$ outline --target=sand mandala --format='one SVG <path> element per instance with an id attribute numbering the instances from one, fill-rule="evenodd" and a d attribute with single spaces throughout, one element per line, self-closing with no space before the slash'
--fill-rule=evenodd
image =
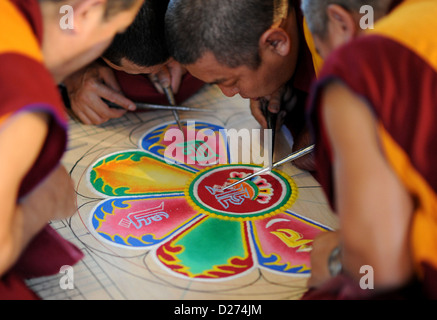
<path id="1" fill-rule="evenodd" d="M 260 166 L 248 164 L 232 164 L 223 128 L 212 124 L 197 122 L 185 125 L 185 138 L 169 137 L 171 130 L 176 128 L 176 124 L 165 124 L 144 134 L 140 140 L 138 149 L 119 152 L 105 156 L 92 165 L 87 175 L 92 190 L 105 198 L 91 212 L 89 223 L 97 236 L 112 245 L 128 249 L 148 249 L 159 266 L 173 275 L 188 279 L 223 281 L 244 275 L 256 268 L 261 268 L 291 276 L 309 275 L 311 243 L 318 234 L 329 229 L 290 211 L 298 196 L 298 189 L 294 181 L 284 173 L 277 171 L 261 175 L 224 191 L 224 187 L 258 170 Z"/>

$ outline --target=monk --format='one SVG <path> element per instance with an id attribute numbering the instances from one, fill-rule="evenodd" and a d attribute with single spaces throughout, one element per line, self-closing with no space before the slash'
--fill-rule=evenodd
<path id="1" fill-rule="evenodd" d="M 170 52 L 174 59 L 180 63 L 195 77 L 209 84 L 216 84 L 226 96 L 231 97 L 238 94 L 245 99 L 250 99 L 252 114 L 264 129 L 268 127 L 263 108 L 267 107 L 270 112 L 278 115 L 278 126 L 284 122 L 294 139 L 293 151 L 309 145 L 309 134 L 305 118 L 305 106 L 310 87 L 321 64 L 321 60 L 315 51 L 311 36 L 306 27 L 300 7 L 300 0 L 242 0 L 238 1 L 228 0 L 177 0 L 170 3 L 166 16 L 166 27 Z M 302 169 L 313 170 L 312 155 L 296 160 L 295 164 Z"/>
<path id="2" fill-rule="evenodd" d="M 197 92 L 204 86 L 203 82 L 193 77 L 178 63 L 171 58 L 167 46 L 165 32 L 164 19 L 169 0 L 148 0 L 143 5 L 134 22 L 124 33 L 117 35 L 111 45 L 95 63 L 75 73 L 64 81 L 66 91 L 65 96 L 68 104 L 80 121 L 87 125 L 97 125 L 102 124 L 111 119 L 120 118 L 130 111 L 137 111 L 134 102 L 142 102 L 160 104 L 169 104 L 164 94 L 163 87 L 171 87 L 175 95 L 176 102 L 180 104 Z M 104 100 L 111 101 L 122 108 L 110 108 Z"/>
<path id="3" fill-rule="evenodd" d="M 52 220 L 70 217 L 76 210 L 73 185 L 70 177 L 60 162 L 67 143 L 67 123 L 61 98 L 56 87 L 66 76 L 92 61 L 104 51 L 117 33 L 124 31 L 134 19 L 143 1 L 139 0 L 79 0 L 74 2 L 53 0 L 1 0 L 0 5 L 0 99 L 0 175 L 0 200 L 3 207 L 0 221 L 0 299 L 32 299 L 39 298 L 24 285 L 24 278 L 58 273 L 61 266 L 72 265 L 82 257 L 82 253 L 74 246 L 60 237 L 47 223 Z M 63 5 L 67 7 L 72 21 L 70 29 L 61 23 Z"/>
<path id="4" fill-rule="evenodd" d="M 312 255 L 312 276 L 309 283 L 311 288 L 305 299 L 330 299 L 437 298 L 437 197 L 437 173 L 435 166 L 437 136 L 435 132 L 437 91 L 437 40 L 432 31 L 436 28 L 437 2 L 423 0 L 403 1 L 371 28 L 357 37 L 342 37 L 356 25 L 346 11 L 343 1 L 331 1 L 329 7 L 324 1 L 304 0 L 303 7 L 317 47 L 326 60 L 318 82 L 315 86 L 309 107 L 316 146 L 315 156 L 320 180 L 334 211 L 338 213 L 341 228 L 336 232 L 327 233 L 315 240 Z M 309 12 L 317 12 L 324 16 L 323 20 Z M 359 1 L 349 0 L 355 7 Z"/>

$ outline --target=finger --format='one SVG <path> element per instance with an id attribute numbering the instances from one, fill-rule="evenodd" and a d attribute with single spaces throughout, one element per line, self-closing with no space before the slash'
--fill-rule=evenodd
<path id="1" fill-rule="evenodd" d="M 108 110 L 105 114 L 106 117 L 110 119 L 116 119 L 121 117 L 125 115 L 128 111 L 124 109 L 122 109 L 108 108 Z"/>
<path id="2" fill-rule="evenodd" d="M 281 108 L 281 95 L 277 92 L 271 96 L 268 106 L 268 110 L 272 113 L 279 113 L 279 112 Z"/>
<path id="3" fill-rule="evenodd" d="M 171 75 L 169 70 L 167 67 L 163 67 L 156 75 L 160 84 L 162 88 L 167 88 L 171 86 Z"/>
<path id="4" fill-rule="evenodd" d="M 96 96 L 92 100 L 87 111 L 88 116 L 93 120 L 96 125 L 96 121 L 100 124 L 114 118 L 118 118 L 124 115 L 128 111 L 124 109 L 118 109 L 109 107 L 106 103 Z"/>
<path id="5" fill-rule="evenodd" d="M 187 71 L 177 62 L 173 60 L 174 61 L 169 62 L 167 66 L 171 75 L 171 85 L 174 93 L 178 93 L 180 86 L 182 82 L 182 78 Z"/>
<path id="6" fill-rule="evenodd" d="M 100 124 L 108 120 L 116 115 L 111 113 L 111 110 L 107 104 L 102 101 L 99 95 L 88 95 L 85 100 L 83 100 L 79 103 L 72 105 L 73 110 L 80 118 L 84 123 L 89 124 Z M 121 111 L 125 112 L 125 109 L 120 109 Z"/>
<path id="7" fill-rule="evenodd" d="M 149 80 L 151 81 L 155 88 L 159 93 L 164 94 L 164 91 L 162 87 L 156 74 L 150 74 L 149 76 Z"/>
<path id="8" fill-rule="evenodd" d="M 175 95 L 176 94 L 177 94 L 180 88 L 182 81 L 182 74 L 180 73 L 175 73 L 177 74 L 172 74 L 171 79 L 171 87 Z"/>
<path id="9" fill-rule="evenodd" d="M 118 105 L 126 110 L 132 111 L 136 110 L 136 106 L 135 103 L 120 93 L 115 91 L 103 84 L 98 84 L 97 82 L 96 87 L 96 92 L 97 96 L 98 96 L 105 99 Z M 96 103 L 99 104 L 98 100 Z"/>
<path id="10" fill-rule="evenodd" d="M 267 122 L 264 115 L 261 107 L 261 103 L 259 101 L 251 100 L 250 105 L 251 112 L 254 117 L 259 124 L 260 124 L 262 128 L 266 129 L 267 127 Z"/>
<path id="11" fill-rule="evenodd" d="M 114 72 L 111 68 L 107 67 L 102 67 L 99 71 L 100 76 L 104 84 L 105 84 L 113 90 L 117 92 L 121 92 L 122 91 L 120 86 L 115 76 Z"/>
<path id="12" fill-rule="evenodd" d="M 109 118 L 100 116 L 98 112 L 94 109 L 94 105 L 93 108 L 89 107 L 82 111 L 85 116 L 89 119 L 90 123 L 90 124 L 97 125 L 101 124 L 109 120 Z"/>
<path id="13" fill-rule="evenodd" d="M 86 125 L 92 125 L 93 123 L 91 119 L 83 112 L 79 110 L 75 111 L 74 112 L 74 113 L 81 122 Z"/>
<path id="14" fill-rule="evenodd" d="M 87 125 L 90 125 L 95 124 L 96 120 L 97 119 L 93 119 L 92 114 L 90 117 L 89 111 L 88 102 L 80 101 L 81 102 L 76 101 L 73 103 L 72 101 L 71 107 L 72 111 L 81 122 Z"/>

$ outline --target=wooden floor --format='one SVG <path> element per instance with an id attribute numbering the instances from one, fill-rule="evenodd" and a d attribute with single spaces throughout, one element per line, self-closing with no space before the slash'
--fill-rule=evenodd
<path id="1" fill-rule="evenodd" d="M 130 113 L 123 117 L 100 126 L 85 126 L 70 118 L 70 139 L 68 151 L 62 161 L 70 172 L 76 186 L 78 211 L 70 220 L 51 222 L 52 226 L 64 237 L 79 247 L 85 253 L 85 258 L 74 267 L 74 290 L 62 290 L 59 285 L 61 274 L 48 277 L 28 280 L 28 284 L 44 299 L 136 299 L 217 300 L 298 299 L 306 290 L 307 276 L 293 276 L 271 271 L 265 268 L 255 268 L 241 276 L 226 281 L 202 281 L 180 277 L 162 268 L 154 257 L 153 249 L 134 250 L 112 245 L 97 236 L 91 229 L 89 220 L 90 212 L 103 200 L 101 196 L 96 195 L 87 179 L 87 173 L 91 165 L 103 156 L 116 152 L 138 148 L 138 141 L 146 131 L 163 123 L 173 121 L 172 113 L 165 111 L 154 111 L 139 113 Z M 248 102 L 238 97 L 230 98 L 224 97 L 216 87 L 208 86 L 184 105 L 203 108 L 213 108 L 217 111 L 211 114 L 201 113 L 181 113 L 182 120 L 194 119 L 219 124 L 226 128 L 259 128 L 257 124 L 250 114 Z M 330 212 L 320 187 L 311 175 L 298 169 L 289 163 L 279 169 L 286 173 L 295 181 L 299 191 L 298 199 L 290 210 L 302 217 L 331 229 L 338 228 L 336 217 Z M 290 152 L 290 142 L 283 133 L 279 133 L 276 148 L 275 160 L 279 159 Z"/>

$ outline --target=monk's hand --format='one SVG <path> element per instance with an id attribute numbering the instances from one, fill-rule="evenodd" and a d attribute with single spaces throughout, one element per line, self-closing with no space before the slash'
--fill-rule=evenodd
<path id="1" fill-rule="evenodd" d="M 284 102 L 288 95 L 288 89 L 282 87 L 271 95 L 263 97 L 259 99 L 250 99 L 250 106 L 251 112 L 254 117 L 261 126 L 262 128 L 267 129 L 267 121 L 265 115 L 266 107 L 270 113 L 278 114 L 277 125 L 279 128 L 282 124 L 284 119 L 287 112 L 286 104 L 284 106 Z"/>
<path id="2" fill-rule="evenodd" d="M 128 110 L 132 111 L 136 109 L 135 103 L 128 99 L 122 94 L 121 89 L 115 77 L 113 70 L 109 67 L 96 61 L 95 63 L 73 74 L 64 81 L 70 101 L 72 111 L 83 123 L 89 125 L 93 124 L 96 125 L 101 124 L 111 119 L 118 118 L 124 115 Z M 102 99 L 112 102 L 121 107 L 120 109 L 112 108 L 107 105 Z"/>
<path id="3" fill-rule="evenodd" d="M 328 264 L 330 255 L 335 248 L 339 246 L 339 232 L 323 232 L 314 239 L 313 244 L 313 248 L 311 254 L 311 276 L 307 285 L 311 288 L 316 288 L 321 286 L 325 283 L 332 278 L 330 273 Z"/>
<path id="4" fill-rule="evenodd" d="M 158 92 L 164 95 L 164 88 L 172 87 L 171 88 L 174 94 L 177 94 L 181 85 L 183 76 L 187 73 L 186 69 L 182 67 L 179 63 L 171 59 L 168 63 L 155 73 L 149 75 L 149 78 Z"/>

